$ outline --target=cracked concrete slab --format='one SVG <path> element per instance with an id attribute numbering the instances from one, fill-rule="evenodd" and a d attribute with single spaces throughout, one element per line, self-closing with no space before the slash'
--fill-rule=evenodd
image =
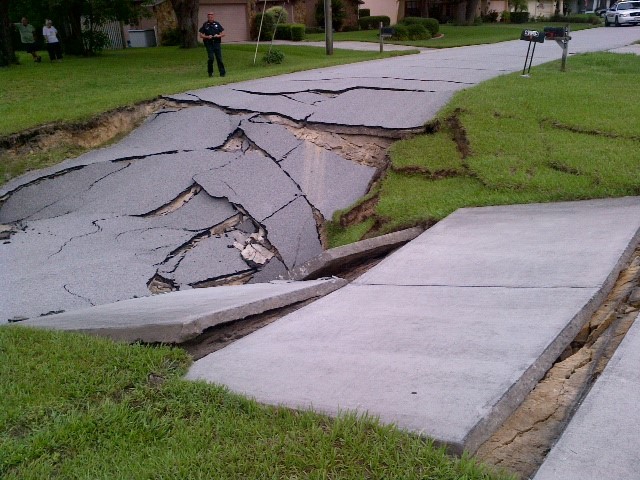
<path id="1" fill-rule="evenodd" d="M 261 222 L 302 194 L 291 180 L 273 160 L 265 156 L 252 153 L 248 153 L 220 168 L 195 175 L 194 180 L 206 190 L 208 194 L 214 197 L 225 197 L 235 204 L 241 205 L 254 219 Z"/>
<path id="2" fill-rule="evenodd" d="M 254 123 L 249 120 L 241 122 L 240 127 L 250 141 L 263 150 L 277 161 L 280 161 L 287 154 L 302 143 L 282 125 L 266 123 Z"/>
<path id="3" fill-rule="evenodd" d="M 246 112 L 269 113 L 276 113 L 295 120 L 302 121 L 313 112 L 313 107 L 304 104 L 279 95 L 275 96 L 270 96 L 240 91 L 233 87 L 225 86 L 187 92 L 192 95 L 196 96 L 202 101 L 225 108 Z M 171 99 L 173 97 L 169 96 L 167 98 Z"/>
<path id="4" fill-rule="evenodd" d="M 285 265 L 290 269 L 314 257 L 322 252 L 322 247 L 311 208 L 304 198 L 299 197 L 263 222 L 268 234 L 269 241 L 278 251 Z"/>
<path id="5" fill-rule="evenodd" d="M 88 190 L 97 182 L 109 175 L 128 166 L 126 163 L 109 163 L 94 164 L 78 170 L 70 171 L 63 175 L 31 184 L 15 192 L 5 201 L 0 210 L 0 222 L 14 222 L 27 219 L 37 220 L 70 213 L 73 209 L 67 208 L 56 208 L 56 204 L 64 203 L 64 199 Z M 42 211 L 50 211 L 55 212 L 48 215 Z"/>
<path id="6" fill-rule="evenodd" d="M 197 336 L 207 328 L 279 308 L 315 297 L 320 297 L 345 285 L 346 281 L 339 279 L 329 279 L 304 282 L 278 282 L 239 286 L 196 289 L 122 301 L 116 303 L 25 321 L 21 325 L 79 332 L 108 337 L 116 340 L 173 343 L 181 343 Z"/>
<path id="7" fill-rule="evenodd" d="M 620 222 L 623 218 L 640 219 L 640 196 L 614 199 L 460 209 L 432 228 L 395 254 L 393 260 L 383 261 L 373 270 L 362 275 L 356 282 L 364 284 L 453 285 L 473 287 L 500 286 L 516 288 L 551 288 L 570 285 L 577 288 L 587 288 L 601 284 L 611 272 L 613 264 L 625 254 L 633 240 L 640 238 L 636 221 Z M 464 235 L 452 237 L 451 232 L 464 231 Z M 567 243 L 558 249 L 559 239 Z M 416 264 L 415 258 L 421 258 L 420 264 Z"/>
<path id="8" fill-rule="evenodd" d="M 320 104 L 313 114 L 308 117 L 307 121 L 311 123 L 329 123 L 350 126 L 358 126 L 375 127 L 387 129 L 410 129 L 422 125 L 436 114 L 448 101 L 451 96 L 451 92 L 428 93 L 405 91 L 386 91 L 383 96 L 378 90 L 351 90 Z"/>
<path id="9" fill-rule="evenodd" d="M 254 274 L 248 284 L 269 282 L 275 280 L 288 278 L 288 271 L 284 263 L 277 258 L 271 258 L 266 265 Z"/>
<path id="10" fill-rule="evenodd" d="M 226 234 L 218 236 L 212 236 L 201 240 L 191 249 L 185 252 L 176 265 L 170 265 L 168 269 L 160 267 L 157 272 L 164 277 L 173 281 L 177 286 L 182 287 L 218 278 L 252 270 L 242 258 L 239 251 L 233 247 L 234 238 Z"/>
<path id="11" fill-rule="evenodd" d="M 218 147 L 222 145 L 237 127 L 239 119 L 226 113 L 219 109 L 206 106 L 196 106 L 175 111 L 165 111 L 159 112 L 149 118 L 129 135 L 115 145 L 96 151 L 101 153 L 103 160 L 111 160 L 177 151 L 199 150 Z"/>
<path id="12" fill-rule="evenodd" d="M 465 209 L 448 217 L 381 262 L 349 286 L 295 312 L 193 364 L 187 377 L 220 383 L 266 403 L 318 409 L 331 414 L 352 410 L 365 412 L 409 430 L 447 444 L 453 452 L 474 451 L 507 418 L 569 344 L 607 294 L 622 267 L 640 240 L 640 197 L 620 199 Z"/>
<path id="13" fill-rule="evenodd" d="M 335 211 L 348 207 L 365 194 L 377 170 L 373 167 L 358 164 L 345 159 L 312 143 L 304 141 L 281 161 L 280 165 L 297 184 L 313 206 L 320 211 L 326 219 L 331 219 Z"/>
<path id="14" fill-rule="evenodd" d="M 640 428 L 640 414 L 637 407 L 640 400 L 640 378 L 637 373 L 640 362 L 640 322 L 637 316 L 635 321 L 601 375 L 596 381 L 557 442 L 534 477 L 534 480 L 575 479 L 594 480 L 609 478 L 629 480 L 636 479 L 640 470 L 640 454 L 638 450 L 638 432 Z"/>

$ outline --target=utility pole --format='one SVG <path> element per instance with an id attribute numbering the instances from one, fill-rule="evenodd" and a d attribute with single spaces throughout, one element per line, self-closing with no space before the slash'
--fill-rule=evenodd
<path id="1" fill-rule="evenodd" d="M 333 55 L 333 42 L 332 19 L 332 15 L 331 0 L 324 0 L 325 31 L 326 55 Z"/>

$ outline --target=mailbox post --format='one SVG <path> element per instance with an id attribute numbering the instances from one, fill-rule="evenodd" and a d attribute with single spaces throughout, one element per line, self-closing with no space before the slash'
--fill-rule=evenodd
<path id="1" fill-rule="evenodd" d="M 547 39 L 554 40 L 563 49 L 562 56 L 561 67 L 561 71 L 566 71 L 566 64 L 568 53 L 568 48 L 569 40 L 571 40 L 570 32 L 570 28 L 568 24 L 564 27 L 544 27 L 544 32 Z"/>
<path id="2" fill-rule="evenodd" d="M 544 43 L 545 35 L 541 32 L 534 30 L 527 29 L 522 31 L 520 39 L 523 40 L 528 41 L 529 43 L 523 69 L 522 76 L 527 77 L 530 71 L 535 51 L 536 43 Z M 527 70 L 527 62 L 529 63 L 528 71 L 525 75 L 525 71 Z M 531 50 L 531 45 L 533 42 L 533 50 Z M 529 59 L 529 57 L 531 51 L 531 55 Z"/>

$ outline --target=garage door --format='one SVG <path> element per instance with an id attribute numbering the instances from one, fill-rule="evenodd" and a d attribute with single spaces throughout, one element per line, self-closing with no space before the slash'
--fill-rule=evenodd
<path id="1" fill-rule="evenodd" d="M 201 2 L 199 10 L 199 23 L 200 27 L 206 20 L 206 15 L 208 11 L 213 11 L 215 15 L 215 20 L 219 22 L 223 27 L 225 32 L 224 42 L 244 41 L 249 40 L 249 30 L 247 8 L 247 3 L 208 3 Z"/>

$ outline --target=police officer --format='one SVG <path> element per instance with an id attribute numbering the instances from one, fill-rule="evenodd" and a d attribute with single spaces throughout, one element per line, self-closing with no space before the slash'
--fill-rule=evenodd
<path id="1" fill-rule="evenodd" d="M 207 51 L 208 59 L 207 67 L 209 77 L 213 77 L 213 64 L 214 56 L 221 77 L 224 77 L 226 73 L 222 59 L 221 48 L 221 38 L 225 36 L 224 29 L 221 24 L 214 20 L 214 12 L 208 12 L 206 21 L 199 30 L 200 34 L 200 38 L 202 38 Z"/>

